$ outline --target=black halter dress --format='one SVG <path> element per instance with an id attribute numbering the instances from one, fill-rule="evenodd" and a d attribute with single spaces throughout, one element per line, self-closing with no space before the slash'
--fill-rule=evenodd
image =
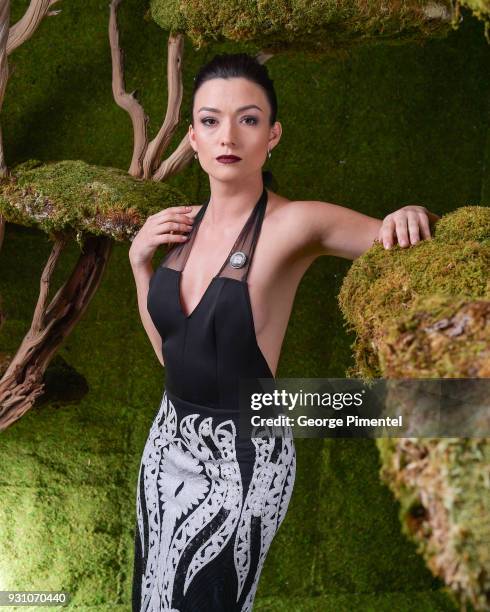
<path id="1" fill-rule="evenodd" d="M 192 312 L 186 316 L 181 304 L 180 279 L 209 200 L 197 213 L 187 241 L 172 246 L 150 280 L 147 304 L 150 315 L 161 336 L 166 374 L 163 398 L 150 430 L 142 456 L 137 486 L 134 570 L 132 600 L 132 612 L 247 612 L 251 610 L 262 568 L 271 543 L 285 516 L 293 490 L 296 467 L 296 455 L 292 436 L 238 439 L 239 399 L 239 378 L 274 378 L 257 342 L 247 278 L 267 204 L 267 191 L 265 187 L 227 258 Z"/>

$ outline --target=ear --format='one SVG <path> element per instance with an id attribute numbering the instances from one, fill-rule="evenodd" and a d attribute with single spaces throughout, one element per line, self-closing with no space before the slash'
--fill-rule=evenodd
<path id="1" fill-rule="evenodd" d="M 195 140 L 195 135 L 194 130 L 191 123 L 190 125 L 189 123 L 188 133 L 188 137 L 192 147 L 194 151 L 197 151 Z"/>
<path id="2" fill-rule="evenodd" d="M 280 122 L 276 121 L 270 129 L 269 141 L 270 147 L 270 148 L 274 148 L 279 142 L 281 138 L 282 134 L 282 126 Z"/>

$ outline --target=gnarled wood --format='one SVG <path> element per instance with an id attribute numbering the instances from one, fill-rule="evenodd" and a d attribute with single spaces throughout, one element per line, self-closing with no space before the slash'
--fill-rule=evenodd
<path id="1" fill-rule="evenodd" d="M 116 103 L 128 113 L 132 121 L 134 138 L 133 151 L 132 159 L 128 173 L 132 176 L 137 177 L 141 177 L 143 172 L 142 167 L 142 163 L 148 144 L 147 127 L 149 119 L 141 105 L 134 96 L 135 92 L 127 93 L 125 89 L 123 59 L 123 53 L 119 45 L 119 33 L 117 23 L 117 10 L 122 0 L 112 0 L 110 5 L 109 36 L 111 52 L 112 68 L 112 85 L 113 95 Z"/>
<path id="2" fill-rule="evenodd" d="M 89 236 L 86 240 L 81 254 L 70 277 L 56 293 L 48 306 L 47 302 L 50 282 L 57 262 L 66 242 L 65 237 L 60 237 L 56 240 L 41 277 L 40 292 L 31 327 L 0 381 L 0 431 L 5 429 L 20 418 L 31 408 L 37 398 L 44 391 L 43 375 L 52 358 L 66 337 L 84 314 L 101 281 L 113 246 L 113 241 L 106 237 Z"/>
<path id="3" fill-rule="evenodd" d="M 68 238 L 59 235 L 41 276 L 39 296 L 30 329 L 0 381 L 0 432 L 16 421 L 31 408 L 35 401 L 44 391 L 43 376 L 49 363 L 63 341 L 84 313 L 99 284 L 114 241 L 107 237 L 88 237 L 84 246 L 84 250 L 70 278 L 58 291 L 48 305 L 48 299 L 51 277 Z M 112 63 L 112 87 L 116 103 L 127 111 L 132 121 L 134 134 L 133 153 L 129 174 L 137 178 L 144 178 L 156 181 L 165 181 L 182 170 L 192 161 L 194 153 L 186 134 L 173 153 L 160 163 L 160 159 L 179 124 L 183 90 L 182 78 L 183 34 L 170 34 L 168 42 L 167 77 L 168 93 L 165 119 L 156 137 L 149 144 L 147 133 L 148 118 L 143 108 L 133 95 L 125 92 L 123 61 L 123 54 L 120 48 L 117 20 L 117 10 L 122 0 L 112 0 L 110 6 L 109 33 Z M 257 57 L 262 64 L 273 55 L 262 51 Z M 44 1 L 35 3 L 38 10 L 54 2 Z M 30 12 L 30 23 L 38 14 Z M 27 37 L 27 26 L 23 37 Z"/>
<path id="4" fill-rule="evenodd" d="M 10 0 L 0 0 L 0 112 L 2 107 L 8 76 L 7 43 L 9 36 L 10 6 Z M 3 138 L 0 126 L 0 177 L 5 177 L 9 173 L 5 162 L 3 146 Z"/>
<path id="5" fill-rule="evenodd" d="M 149 144 L 147 130 L 149 119 L 140 103 L 134 98 L 134 93 L 128 94 L 125 90 L 124 78 L 123 55 L 119 42 L 119 34 L 117 22 L 117 11 L 122 0 L 112 0 L 110 6 L 109 35 L 111 49 L 112 67 L 112 84 L 114 99 L 119 106 L 128 112 L 133 125 L 134 142 L 132 159 L 128 173 L 134 177 L 162 181 L 184 168 L 192 159 L 193 152 L 186 136 L 174 153 L 157 168 L 160 158 L 168 146 L 173 135 L 178 126 L 180 118 L 180 111 L 183 93 L 182 74 L 182 62 L 184 38 L 181 34 L 170 34 L 168 42 L 167 76 L 168 90 L 166 115 L 163 124 L 154 139 Z"/>
<path id="6" fill-rule="evenodd" d="M 0 0 L 0 111 L 2 107 L 8 77 L 7 45 L 10 16 L 10 0 Z M 5 161 L 3 143 L 3 135 L 0 125 L 0 177 L 6 177 L 8 173 L 8 169 Z M 0 214 L 0 250 L 3 243 L 5 232 L 5 226 L 6 222 L 4 217 Z M 0 309 L 0 329 L 5 319 L 4 313 Z"/>
<path id="7" fill-rule="evenodd" d="M 194 155 L 194 151 L 191 146 L 189 140 L 188 135 L 186 134 L 174 152 L 166 159 L 162 162 L 151 178 L 155 181 L 164 181 L 184 169 L 192 160 Z"/>
<path id="8" fill-rule="evenodd" d="M 32 0 L 29 5 L 22 18 L 10 28 L 7 45 L 7 55 L 10 55 L 15 49 L 32 36 L 45 16 L 53 16 L 59 14 L 61 10 L 50 11 L 49 8 L 60 0 Z"/>
<path id="9" fill-rule="evenodd" d="M 184 44 L 184 38 L 182 34 L 174 35 L 170 34 L 168 41 L 167 66 L 167 84 L 168 88 L 167 103 L 167 109 L 164 121 L 158 133 L 155 137 L 149 144 L 143 160 L 143 178 L 149 179 L 156 168 L 163 153 L 168 146 L 173 135 L 179 124 L 181 106 L 183 94 L 182 71 L 182 60 Z"/>
<path id="10" fill-rule="evenodd" d="M 60 0 L 32 0 L 23 16 L 14 26 L 10 27 L 10 0 L 0 0 L 0 110 L 1 110 L 9 74 L 7 57 L 19 46 L 31 37 L 44 17 L 55 15 L 62 11 L 49 11 L 50 7 Z M 5 161 L 3 145 L 3 137 L 0 125 L 0 178 L 8 176 L 8 169 Z M 0 214 L 0 250 L 2 245 L 5 231 L 5 218 Z"/>

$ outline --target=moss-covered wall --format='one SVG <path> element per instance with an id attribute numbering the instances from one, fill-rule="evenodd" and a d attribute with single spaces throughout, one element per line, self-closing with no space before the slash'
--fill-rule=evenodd
<path id="1" fill-rule="evenodd" d="M 314 54 L 365 43 L 382 44 L 388 41 L 393 44 L 422 40 L 426 37 L 444 36 L 452 25 L 453 11 L 450 0 L 441 0 L 436 4 L 428 0 L 406 0 L 402 3 L 397 0 L 371 0 L 367 2 L 356 0 L 287 0 L 271 0 L 267 2 L 247 3 L 238 1 L 218 2 L 214 0 L 150 0 L 152 18 L 165 30 L 175 30 L 187 33 L 198 48 L 210 41 L 227 41 L 240 42 L 254 40 L 257 44 L 269 50 L 289 49 L 306 50 Z"/>
<path id="2" fill-rule="evenodd" d="M 141 452 L 163 390 L 164 375 L 140 322 L 126 245 L 117 245 L 100 289 L 84 318 L 59 352 L 67 367 L 64 395 L 75 397 L 69 404 L 53 395 L 0 436 L 0 589 L 67 589 L 81 610 L 129 610 L 136 480 Z M 344 205 L 378 217 L 408 203 L 421 203 L 438 213 L 490 200 L 488 117 L 490 51 L 477 20 L 468 16 L 460 29 L 447 39 L 400 47 L 359 47 L 343 60 L 275 56 L 267 63 L 277 88 L 283 137 L 267 165 L 277 178 L 281 194 L 292 199 L 316 199 Z M 379 456 L 372 440 L 297 440 L 298 470 L 290 511 L 271 548 L 259 588 L 256 610 L 311 610 L 451 610 L 455 609 L 400 531 L 397 506 L 387 488 L 378 482 Z M 60 3 L 62 14 L 46 20 L 33 38 L 10 57 L 13 68 L 1 117 L 8 165 L 30 159 L 75 159 L 127 169 L 131 156 L 132 136 L 129 118 L 112 100 L 107 32 L 108 0 L 73 0 Z M 354 337 L 346 336 L 335 296 L 350 262 L 333 258 L 319 258 L 305 276 L 297 296 L 278 371 L 280 377 L 341 377 L 352 362 L 350 345 Z M 51 247 L 44 233 L 9 225 L 0 257 L 0 291 L 8 319 L 1 331 L 1 351 L 14 351 L 31 320 L 39 284 L 39 275 Z M 125 52 L 127 90 L 139 89 L 154 135 L 165 113 L 166 34 L 144 16 L 148 3 L 128 0 L 120 6 L 121 39 Z M 196 51 L 187 42 L 184 60 L 184 118 L 173 143 L 177 143 L 186 131 L 192 78 L 199 65 L 221 50 L 257 51 L 252 45 L 219 44 Z M 209 194 L 206 177 L 195 163 L 170 183 L 199 202 Z M 71 245 L 54 277 L 62 280 L 77 257 L 77 246 Z M 77 400 L 77 375 L 87 382 L 87 394 Z M 13 0 L 14 19 L 21 15 L 28 1 Z"/>

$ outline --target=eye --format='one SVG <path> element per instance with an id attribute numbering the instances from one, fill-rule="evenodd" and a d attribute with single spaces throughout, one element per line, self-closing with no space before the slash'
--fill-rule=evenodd
<path id="1" fill-rule="evenodd" d="M 251 116 L 243 117 L 243 121 L 248 125 L 257 125 L 259 120 L 255 117 Z M 216 123 L 215 119 L 210 117 L 206 117 L 201 120 L 201 123 L 208 126 L 213 125 Z M 209 122 L 213 122 L 214 123 L 209 123 Z"/>

